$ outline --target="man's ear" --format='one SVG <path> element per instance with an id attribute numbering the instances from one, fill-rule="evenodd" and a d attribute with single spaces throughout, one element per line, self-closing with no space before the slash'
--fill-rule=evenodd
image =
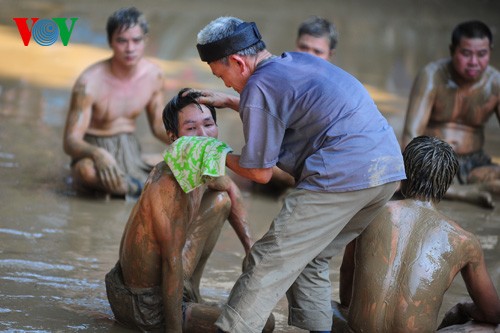
<path id="1" fill-rule="evenodd" d="M 248 67 L 246 63 L 244 58 L 242 56 L 235 54 L 228 56 L 229 61 L 233 63 L 239 70 L 240 74 L 246 73 L 244 72 L 248 70 Z"/>
<path id="2" fill-rule="evenodd" d="M 335 58 L 336 50 L 337 49 L 331 49 L 333 50 L 329 50 L 329 60 L 333 60 Z"/>
<path id="3" fill-rule="evenodd" d="M 178 137 L 171 131 L 167 131 L 167 135 L 169 139 L 169 144 L 172 144 Z"/>

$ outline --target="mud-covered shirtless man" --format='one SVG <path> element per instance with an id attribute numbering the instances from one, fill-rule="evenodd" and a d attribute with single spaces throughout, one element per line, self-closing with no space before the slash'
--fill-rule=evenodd
<path id="1" fill-rule="evenodd" d="M 206 262 L 214 247 L 226 218 L 231 223 L 247 254 L 253 244 L 247 224 L 247 215 L 238 186 L 227 176 L 222 176 L 185 194 L 166 162 L 160 162 L 153 169 L 142 193 L 131 213 L 121 240 L 118 264 L 106 275 L 106 287 L 109 301 L 116 320 L 127 326 L 147 331 L 160 329 L 169 332 L 216 332 L 215 322 L 221 311 L 217 306 L 204 304 L 199 291 L 200 281 Z M 181 90 L 164 108 L 163 118 L 167 132 L 173 141 L 182 136 L 203 136 L 217 138 L 218 134 L 214 108 L 198 104 L 195 99 L 198 95 Z M 275 322 L 271 319 L 266 327 L 265 332 L 272 331 Z"/>
<path id="2" fill-rule="evenodd" d="M 491 32 L 487 25 L 479 21 L 468 21 L 460 24 L 453 30 L 450 48 L 451 58 L 440 60 L 429 64 L 421 70 L 416 79 L 410 95 L 408 110 L 405 121 L 402 145 L 404 149 L 411 139 L 420 135 L 427 135 L 437 137 L 449 143 L 459 156 L 460 168 L 457 174 L 457 184 L 473 184 L 475 185 L 458 186 L 452 185 L 447 193 L 446 198 L 461 200 L 492 208 L 494 204 L 490 193 L 500 193 L 500 167 L 492 162 L 490 157 L 483 150 L 485 140 L 484 127 L 494 112 L 500 121 L 500 72 L 489 65 L 490 56 L 493 44 Z"/>
<path id="3" fill-rule="evenodd" d="M 159 66 L 144 58 L 145 43 L 148 25 L 143 15 L 135 7 L 119 9 L 109 17 L 107 24 L 108 41 L 113 53 L 111 58 L 96 63 L 87 68 L 78 78 L 73 88 L 69 111 L 67 117 L 63 140 L 64 150 L 72 159 L 71 166 L 74 186 L 78 189 L 87 189 L 119 196 L 129 195 L 136 196 L 140 193 L 143 185 L 152 167 L 160 158 L 153 163 L 148 163 L 143 159 L 139 142 L 134 133 L 136 129 L 136 119 L 145 109 L 151 129 L 155 137 L 166 143 L 169 142 L 161 120 L 161 115 L 164 104 L 163 95 L 163 72 Z"/>
<path id="4" fill-rule="evenodd" d="M 389 201 L 382 211 L 357 239 L 349 244 L 346 248 L 340 273 L 340 309 L 347 321 L 337 314 L 331 332 L 435 332 L 437 328 L 446 332 L 493 332 L 500 323 L 500 299 L 488 272 L 480 242 L 476 236 L 462 228 L 448 217 L 437 210 L 436 206 L 446 192 L 453 179 L 458 168 L 458 163 L 455 153 L 449 144 L 437 138 L 421 136 L 410 141 L 403 154 L 407 179 L 402 181 L 401 192 L 406 199 Z M 472 301 L 459 303 L 446 313 L 438 328 L 437 321 L 445 293 L 458 273 L 461 273 Z"/>

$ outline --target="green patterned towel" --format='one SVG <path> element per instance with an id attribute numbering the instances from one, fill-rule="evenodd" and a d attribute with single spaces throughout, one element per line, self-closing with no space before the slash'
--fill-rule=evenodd
<path id="1" fill-rule="evenodd" d="M 185 136 L 177 139 L 165 150 L 164 159 L 172 171 L 181 188 L 187 193 L 211 179 L 225 175 L 225 161 L 227 153 L 234 151 L 228 145 L 214 138 L 209 137 L 189 136 Z"/>

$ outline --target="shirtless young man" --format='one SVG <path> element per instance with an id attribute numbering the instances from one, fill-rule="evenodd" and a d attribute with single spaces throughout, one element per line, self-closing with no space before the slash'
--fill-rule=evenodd
<path id="1" fill-rule="evenodd" d="M 296 44 L 296 51 L 309 53 L 325 60 L 329 61 L 333 59 L 335 55 L 337 40 L 338 42 L 338 34 L 334 24 L 325 19 L 316 16 L 312 16 L 300 24 L 297 35 Z"/>
<path id="2" fill-rule="evenodd" d="M 444 294 L 457 274 L 461 273 L 473 302 L 459 303 L 447 313 L 439 328 L 463 324 L 471 320 L 477 321 L 454 327 L 453 332 L 465 332 L 481 326 L 481 332 L 489 332 L 488 327 L 493 331 L 500 322 L 500 300 L 488 272 L 479 240 L 472 234 L 438 211 L 436 205 L 444 195 L 458 170 L 458 161 L 452 147 L 438 138 L 423 136 L 413 139 L 407 146 L 403 154 L 407 179 L 402 181 L 401 188 L 404 200 L 389 201 L 384 209 L 356 240 L 347 246 L 340 272 L 340 296 L 342 307 L 348 307 L 347 324 L 340 318 L 335 318 L 332 332 L 436 332 L 437 320 Z"/>
<path id="3" fill-rule="evenodd" d="M 167 332 L 216 332 L 216 328 L 213 324 L 221 311 L 218 307 L 199 303 L 202 301 L 199 291 L 200 280 L 207 260 L 215 245 L 225 220 L 228 219 L 244 247 L 245 253 L 249 252 L 252 242 L 247 223 L 247 213 L 244 207 L 239 189 L 228 176 L 220 177 L 187 193 L 183 191 L 165 162 L 160 162 L 153 169 L 141 195 L 131 213 L 122 237 L 117 264 L 106 277 L 106 287 L 109 301 L 116 320 L 124 325 L 144 330 L 163 329 Z M 194 99 L 199 96 L 192 92 L 183 97 L 184 89 L 170 101 L 164 109 L 163 120 L 169 136 L 174 140 L 182 136 L 205 136 L 217 138 L 218 134 L 214 108 L 198 104 Z M 272 331 L 274 322 L 270 320 L 265 331 Z"/>
<path id="4" fill-rule="evenodd" d="M 460 167 L 457 178 L 459 184 L 478 184 L 478 186 L 451 186 L 446 197 L 458 199 L 490 207 L 494 206 L 489 192 L 500 193 L 500 167 L 492 162 L 490 157 L 483 152 L 484 139 L 484 126 L 494 112 L 500 120 L 500 72 L 489 65 L 490 55 L 493 43 L 490 28 L 480 21 L 462 22 L 453 30 L 450 48 L 451 58 L 439 60 L 424 67 L 415 80 L 409 101 L 402 142 L 403 148 L 416 136 L 423 135 L 435 136 L 449 143 L 459 156 Z"/>
<path id="5" fill-rule="evenodd" d="M 82 73 L 74 85 L 64 133 L 64 150 L 72 159 L 72 172 L 74 183 L 77 188 L 85 188 L 120 196 L 128 194 L 135 195 L 139 194 L 152 166 L 143 161 L 139 143 L 134 134 L 136 127 L 136 118 L 146 109 L 150 126 L 154 135 L 163 142 L 168 143 L 168 138 L 163 128 L 161 117 L 162 108 L 164 104 L 162 91 L 163 87 L 163 73 L 160 67 L 144 58 L 145 41 L 149 26 L 142 14 L 135 7 L 119 9 L 109 17 L 107 24 L 108 41 L 113 53 L 111 58 L 93 64 Z"/>

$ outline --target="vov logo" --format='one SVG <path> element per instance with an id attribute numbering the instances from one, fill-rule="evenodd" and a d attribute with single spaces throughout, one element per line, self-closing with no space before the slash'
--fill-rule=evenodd
<path id="1" fill-rule="evenodd" d="M 32 36 L 35 42 L 42 46 L 49 46 L 55 43 L 59 36 L 64 47 L 68 45 L 73 29 L 78 18 L 69 18 L 70 21 L 70 26 L 68 27 L 66 23 L 68 18 L 63 18 L 41 19 L 34 17 L 31 18 L 31 31 L 27 24 L 28 18 L 17 17 L 19 18 L 13 18 L 17 26 L 25 47 L 29 45 Z"/>

